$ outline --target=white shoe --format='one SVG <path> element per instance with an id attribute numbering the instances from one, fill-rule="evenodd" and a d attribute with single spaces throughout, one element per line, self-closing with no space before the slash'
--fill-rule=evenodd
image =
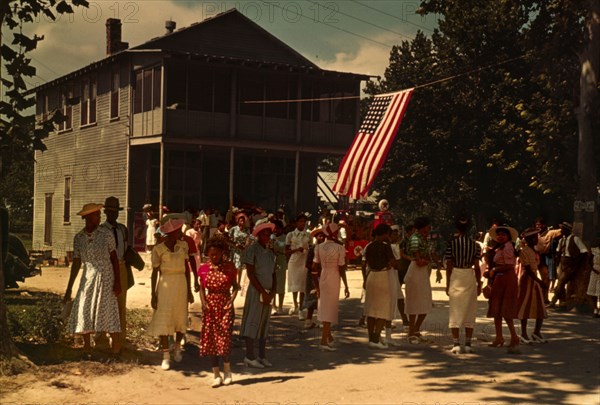
<path id="1" fill-rule="evenodd" d="M 395 347 L 399 347 L 400 345 L 400 343 L 396 342 L 394 339 L 390 338 L 386 338 L 385 341 L 384 345 L 385 343 L 388 346 Z"/>
<path id="2" fill-rule="evenodd" d="M 304 329 L 311 329 L 315 327 L 317 325 L 310 319 L 306 319 L 304 325 Z"/>
<path id="3" fill-rule="evenodd" d="M 462 353 L 461 346 L 459 345 L 455 345 L 451 348 L 450 352 L 454 354 L 458 354 Z"/>
<path id="4" fill-rule="evenodd" d="M 258 361 L 265 367 L 271 367 L 274 365 L 266 358 L 257 358 Z"/>
<path id="5" fill-rule="evenodd" d="M 298 312 L 298 319 L 301 321 L 305 320 L 307 315 L 307 311 L 308 310 L 304 309 Z"/>
<path id="6" fill-rule="evenodd" d="M 230 372 L 225 372 L 224 374 L 223 385 L 225 386 L 230 385 L 233 381 L 232 377 L 232 373 Z"/>
<path id="7" fill-rule="evenodd" d="M 258 359 L 254 359 L 252 360 L 245 357 L 243 363 L 244 361 L 244 365 L 248 367 L 260 368 L 264 368 L 264 366 Z"/>
<path id="8" fill-rule="evenodd" d="M 369 348 L 372 349 L 387 349 L 388 347 L 384 344 L 381 342 L 376 343 L 374 342 L 369 342 L 368 345 Z"/>
<path id="9" fill-rule="evenodd" d="M 295 307 L 291 307 L 289 310 L 289 315 L 293 315 L 297 313 L 298 309 Z"/>
<path id="10" fill-rule="evenodd" d="M 164 370 L 169 370 L 170 368 L 170 356 L 169 352 L 165 352 L 163 355 L 163 359 L 162 361 L 161 368 Z"/>
<path id="11" fill-rule="evenodd" d="M 223 382 L 222 378 L 219 374 L 219 376 L 215 378 L 214 379 L 211 385 L 212 388 L 216 388 L 220 386 Z"/>
<path id="12" fill-rule="evenodd" d="M 465 353 L 473 353 L 475 352 L 473 348 L 471 347 L 473 346 L 465 345 L 464 350 Z"/>

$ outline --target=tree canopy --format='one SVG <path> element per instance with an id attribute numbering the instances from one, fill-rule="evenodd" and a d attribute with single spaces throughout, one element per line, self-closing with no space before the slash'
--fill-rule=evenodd
<path id="1" fill-rule="evenodd" d="M 584 3 L 562 0 L 544 2 L 509 0 L 491 2 L 430 0 L 422 2 L 419 12 L 440 14 L 439 26 L 429 38 L 420 31 L 414 39 L 393 47 L 384 77 L 377 83 L 370 82 L 364 91 L 370 95 L 416 87 L 394 144 L 374 186 L 387 199 L 404 223 L 419 215 L 430 215 L 439 223 L 446 223 L 460 211 L 472 214 L 481 230 L 493 217 L 518 225 L 529 225 L 537 215 L 544 215 L 553 220 L 561 220 L 572 211 L 572 199 L 577 185 L 577 122 L 574 111 L 577 103 L 580 63 L 577 52 L 583 45 L 583 34 L 586 11 Z M 600 124 L 596 115 L 595 128 Z"/>

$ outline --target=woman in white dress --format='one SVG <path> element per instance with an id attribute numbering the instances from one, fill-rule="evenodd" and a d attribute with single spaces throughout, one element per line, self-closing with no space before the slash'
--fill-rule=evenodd
<path id="1" fill-rule="evenodd" d="M 286 253 L 289 257 L 287 273 L 288 281 L 288 292 L 292 292 L 293 297 L 294 307 L 290 309 L 289 314 L 292 315 L 297 313 L 300 320 L 304 320 L 304 316 L 303 312 L 299 312 L 299 308 L 302 304 L 304 299 L 304 293 L 306 286 L 306 277 L 307 273 L 306 264 L 306 258 L 308 253 L 309 243 L 311 239 L 310 233 L 305 230 L 307 219 L 306 214 L 300 214 L 296 219 L 295 224 L 296 228 L 287 234 L 285 243 L 286 247 Z M 298 292 L 301 296 L 298 302 Z"/>
<path id="2" fill-rule="evenodd" d="M 171 360 L 168 337 L 176 334 L 173 350 L 173 360 L 179 363 L 182 359 L 180 344 L 184 336 L 188 323 L 188 303 L 193 303 L 190 275 L 186 262 L 189 258 L 187 242 L 181 240 L 182 234 L 181 229 L 185 221 L 181 219 L 170 219 L 159 228 L 166 236 L 165 240 L 154 248 L 152 252 L 152 265 L 151 288 L 152 292 L 151 305 L 154 310 L 153 317 L 148 329 L 150 335 L 159 336 L 163 353 L 162 370 L 170 370 Z"/>
<path id="3" fill-rule="evenodd" d="M 591 252 L 593 256 L 593 264 L 587 291 L 587 294 L 595 298 L 596 302 L 596 305 L 594 309 L 593 316 L 597 318 L 600 317 L 600 240 L 596 240 L 594 244 L 595 246 L 591 248 Z"/>
<path id="4" fill-rule="evenodd" d="M 345 298 L 349 298 L 349 290 L 345 270 L 345 249 L 341 244 L 337 243 L 339 227 L 334 223 L 329 223 L 322 229 L 327 239 L 322 243 L 314 247 L 314 266 L 321 266 L 320 277 L 312 277 L 317 290 L 318 304 L 318 318 L 321 322 L 323 326 L 321 341 L 319 347 L 324 350 L 334 351 L 333 342 L 333 337 L 331 333 L 331 325 L 338 323 L 340 279 L 344 282 L 344 294 Z"/>
<path id="5" fill-rule="evenodd" d="M 83 272 L 70 315 L 68 327 L 69 332 L 83 335 L 85 355 L 89 358 L 91 354 L 91 332 L 108 332 L 111 336 L 113 354 L 119 354 L 121 347 L 119 333 L 121 331 L 117 297 L 121 292 L 119 265 L 116 252 L 116 243 L 113 235 L 105 228 L 100 226 L 102 204 L 86 204 L 78 213 L 85 221 L 85 227 L 74 236 L 74 256 L 68 283 L 63 302 L 71 301 L 72 287 L 83 264 Z"/>

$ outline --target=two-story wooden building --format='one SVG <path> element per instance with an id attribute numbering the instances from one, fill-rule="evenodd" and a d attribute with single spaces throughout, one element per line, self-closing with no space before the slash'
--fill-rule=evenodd
<path id="1" fill-rule="evenodd" d="M 271 210 L 284 203 L 292 211 L 315 210 L 317 203 L 317 164 L 328 155 L 344 155 L 358 127 L 358 99 L 349 99 L 300 102 L 250 103 L 246 101 L 309 99 L 359 95 L 361 82 L 368 76 L 321 69 L 234 9 L 179 30 L 174 30 L 174 22 L 167 22 L 165 35 L 131 48 L 121 41 L 121 22 L 114 19 L 107 20 L 107 54 L 105 58 L 36 88 L 38 119 L 60 108 L 69 119 L 46 140 L 47 151 L 36 154 L 34 207 L 34 248 L 56 250 L 55 257 L 71 249 L 72 239 L 83 223 L 75 214 L 85 202 L 104 202 L 105 197 L 114 195 L 128 208 L 120 219 L 132 228 L 133 214 L 146 202 L 180 211 L 187 207 L 215 207 L 225 210 L 232 205 L 254 204 Z"/>

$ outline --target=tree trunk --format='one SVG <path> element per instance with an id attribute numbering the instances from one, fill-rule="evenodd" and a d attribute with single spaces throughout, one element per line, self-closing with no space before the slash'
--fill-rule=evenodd
<path id="1" fill-rule="evenodd" d="M 0 206 L 0 375 L 4 375 L 15 374 L 33 366 L 31 362 L 21 354 L 14 344 L 12 340 L 8 326 L 7 311 L 4 296 L 4 264 L 6 259 L 8 247 L 8 212 L 6 208 Z"/>
<path id="2" fill-rule="evenodd" d="M 600 75 L 600 2 L 596 0 L 588 0 L 589 10 L 586 23 L 586 30 L 585 47 L 580 56 L 581 63 L 580 86 L 580 104 L 576 110 L 579 132 L 578 155 L 578 174 L 579 182 L 574 213 L 574 233 L 579 235 L 588 246 L 596 236 L 596 232 L 598 209 L 597 205 L 598 197 L 596 168 L 593 141 L 593 131 L 599 129 L 592 127 L 592 115 L 598 114 L 598 79 Z M 575 302 L 581 304 L 586 301 L 585 290 L 582 286 L 589 277 L 586 271 L 580 271 L 573 282 L 573 286 L 579 286 L 575 290 Z"/>

